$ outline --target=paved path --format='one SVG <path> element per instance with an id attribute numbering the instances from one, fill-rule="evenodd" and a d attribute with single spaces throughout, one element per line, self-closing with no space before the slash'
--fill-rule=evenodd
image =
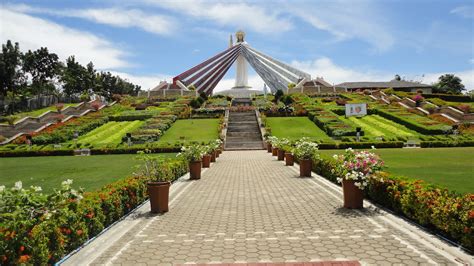
<path id="1" fill-rule="evenodd" d="M 131 217 L 120 230 L 115 230 L 115 240 L 101 241 L 101 237 L 69 260 L 65 264 L 89 263 L 117 265 L 207 263 L 237 263 L 347 261 L 357 261 L 363 264 L 455 264 L 455 256 L 446 245 L 435 239 L 440 246 L 436 247 L 429 242 L 434 238 L 382 211 L 370 208 L 360 211 L 342 209 L 340 188 L 317 176 L 310 178 L 298 178 L 298 168 L 285 166 L 265 151 L 227 151 L 202 175 L 202 179 L 197 181 L 180 181 L 172 186 L 170 212 L 162 216 L 147 214 L 148 204 L 143 206 L 141 213 Z M 116 235 L 126 232 L 122 237 Z"/>

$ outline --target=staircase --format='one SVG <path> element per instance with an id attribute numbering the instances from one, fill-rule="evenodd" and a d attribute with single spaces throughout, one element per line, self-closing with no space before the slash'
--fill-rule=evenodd
<path id="1" fill-rule="evenodd" d="M 263 143 L 262 138 L 255 111 L 249 111 L 247 112 L 230 112 L 225 145 L 225 150 L 254 150 L 263 149 Z"/>

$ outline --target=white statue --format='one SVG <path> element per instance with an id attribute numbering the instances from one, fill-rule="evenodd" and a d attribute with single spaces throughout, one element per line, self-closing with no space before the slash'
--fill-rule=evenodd
<path id="1" fill-rule="evenodd" d="M 249 88 L 248 83 L 248 64 L 245 58 L 242 54 L 239 54 L 239 55 L 236 60 L 236 74 L 235 87 L 233 88 Z M 244 41 L 245 34 L 243 31 L 239 30 L 236 34 L 236 45 L 242 44 L 244 45 L 248 44 Z"/>

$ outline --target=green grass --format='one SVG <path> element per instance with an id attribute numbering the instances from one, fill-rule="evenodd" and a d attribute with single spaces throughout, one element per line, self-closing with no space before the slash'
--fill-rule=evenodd
<path id="1" fill-rule="evenodd" d="M 362 128 L 366 136 L 371 137 L 381 137 L 379 136 L 388 137 L 402 137 L 413 138 L 419 135 L 417 133 L 408 129 L 404 126 L 396 123 L 390 120 L 384 118 L 378 115 L 369 115 L 359 118 L 355 117 L 343 118 L 352 122 L 356 125 Z"/>
<path id="2" fill-rule="evenodd" d="M 140 121 L 136 120 L 136 121 L 117 122 L 115 121 L 109 122 L 91 131 L 78 139 L 78 144 L 84 144 L 89 143 L 93 145 L 98 145 L 117 144 L 121 143 L 122 138 L 125 134 L 134 130 L 138 128 L 143 125 L 144 121 Z"/>
<path id="3" fill-rule="evenodd" d="M 312 139 L 319 140 L 332 140 L 329 136 L 306 117 L 267 117 L 267 123 L 271 130 L 272 135 L 281 138 L 286 138 L 294 140 L 304 137 L 308 137 Z"/>
<path id="4" fill-rule="evenodd" d="M 218 131 L 219 119 L 189 119 L 185 120 L 177 120 L 163 135 L 158 142 L 163 143 L 187 142 L 192 141 L 203 142 L 214 140 L 218 138 Z"/>
<path id="5" fill-rule="evenodd" d="M 441 186 L 460 193 L 474 193 L 474 147 L 465 147 L 461 148 L 436 148 L 430 149 L 426 148 L 420 149 L 378 149 L 374 151 L 386 162 L 386 171 L 396 175 L 404 176 L 415 179 L 421 179 L 427 182 Z M 339 154 L 345 152 L 342 150 L 321 150 L 319 153 L 330 156 L 337 153 Z"/>
<path id="6" fill-rule="evenodd" d="M 83 187 L 88 191 L 92 191 L 98 189 L 107 184 L 128 176 L 134 171 L 134 167 L 141 163 L 135 159 L 136 154 L 126 154 L 122 155 L 105 155 L 83 156 L 55 156 L 33 157 L 11 158 L 0 158 L 0 184 L 9 187 L 13 186 L 15 182 L 21 180 L 25 188 L 31 185 L 41 186 L 46 194 L 56 188 L 60 187 L 61 182 L 68 179 L 74 179 L 73 187 Z M 170 157 L 175 157 L 175 154 L 160 154 L 155 156 Z"/>

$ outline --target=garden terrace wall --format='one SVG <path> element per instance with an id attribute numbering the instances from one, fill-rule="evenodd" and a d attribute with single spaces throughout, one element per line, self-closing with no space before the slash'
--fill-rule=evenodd
<path id="1" fill-rule="evenodd" d="M 2 265 L 13 265 L 22 264 L 40 265 L 53 264 L 70 252 L 82 245 L 89 239 L 99 234 L 102 230 L 133 210 L 148 198 L 146 186 L 146 182 L 152 179 L 141 176 L 133 176 L 112 183 L 97 191 L 85 193 L 83 199 L 79 201 L 76 197 L 67 199 L 63 204 L 52 207 L 54 212 L 45 213 L 41 211 L 36 213 L 31 217 L 13 217 L 2 214 L 2 222 L 0 226 L 0 260 Z M 45 210 L 52 208 L 48 205 L 49 200 L 37 194 L 28 196 L 29 200 L 18 200 L 19 208 Z M 164 162 L 170 170 L 163 174 L 170 176 L 170 180 L 175 180 L 187 172 L 188 166 L 184 161 L 178 160 Z M 30 201 L 35 202 L 35 195 L 37 199 L 41 198 L 46 206 L 38 206 Z"/>
<path id="2" fill-rule="evenodd" d="M 410 180 L 406 178 L 393 176 L 386 173 L 382 175 L 384 182 L 377 180 L 371 180 L 368 187 L 365 191 L 365 195 L 370 199 L 376 203 L 408 218 L 430 230 L 432 230 L 460 244 L 472 252 L 474 252 L 474 194 L 457 195 L 447 190 L 423 182 L 419 180 Z M 338 172 L 335 161 L 330 159 L 321 158 L 314 160 L 313 171 L 322 176 L 335 183 L 342 174 Z"/>

